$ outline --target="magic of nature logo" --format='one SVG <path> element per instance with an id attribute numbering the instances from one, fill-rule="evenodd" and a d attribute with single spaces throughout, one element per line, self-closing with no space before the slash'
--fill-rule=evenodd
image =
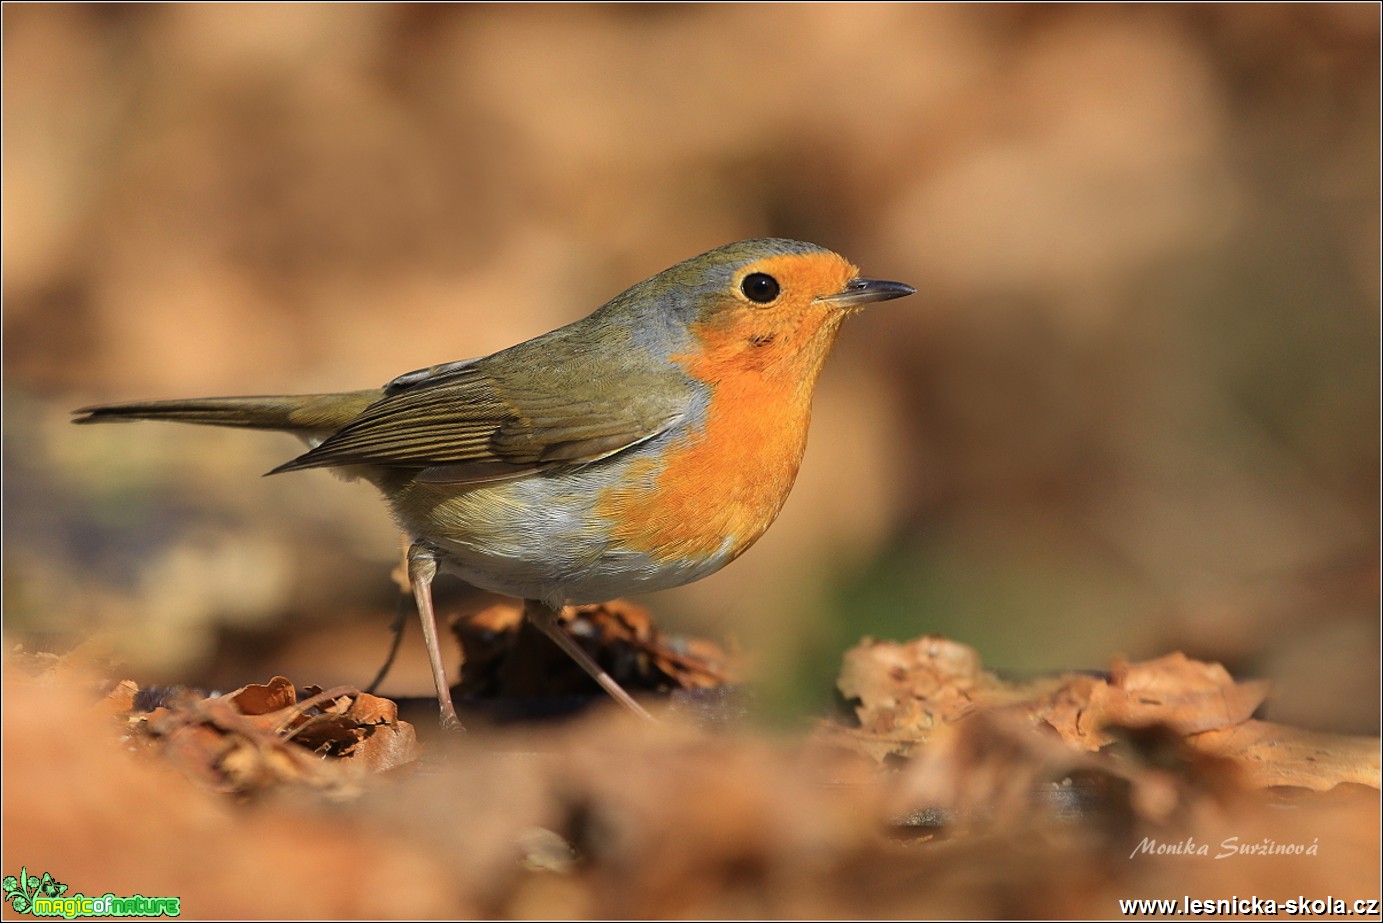
<path id="1" fill-rule="evenodd" d="M 41 876 L 29 875 L 26 867 L 22 867 L 19 875 L 6 875 L 3 879 L 3 901 L 9 904 L 13 911 L 40 917 L 61 917 L 65 919 L 80 917 L 123 917 L 134 916 L 147 917 L 162 916 L 175 917 L 180 915 L 180 897 L 134 895 L 121 897 L 109 892 L 98 896 L 88 896 L 80 892 L 68 895 L 69 886 L 45 871 Z"/>

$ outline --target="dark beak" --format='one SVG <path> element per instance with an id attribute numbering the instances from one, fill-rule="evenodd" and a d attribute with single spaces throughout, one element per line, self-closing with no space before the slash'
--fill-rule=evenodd
<path id="1" fill-rule="evenodd" d="M 847 284 L 841 292 L 821 299 L 835 305 L 846 307 L 858 307 L 868 304 L 907 296 L 915 293 L 915 289 L 907 284 L 891 281 L 856 278 Z"/>

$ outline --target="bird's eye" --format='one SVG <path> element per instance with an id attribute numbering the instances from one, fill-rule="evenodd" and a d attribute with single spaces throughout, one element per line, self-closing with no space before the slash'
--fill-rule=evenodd
<path id="1" fill-rule="evenodd" d="M 772 276 L 762 273 L 751 273 L 745 277 L 741 284 L 741 291 L 750 301 L 760 304 L 767 304 L 775 300 L 781 291 L 778 281 Z"/>

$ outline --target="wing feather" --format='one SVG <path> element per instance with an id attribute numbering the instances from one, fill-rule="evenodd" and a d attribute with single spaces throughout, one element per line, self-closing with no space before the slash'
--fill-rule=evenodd
<path id="1" fill-rule="evenodd" d="M 501 370 L 515 367 L 512 363 L 494 364 L 488 358 L 438 366 L 401 376 L 387 386 L 382 397 L 311 450 L 275 470 L 362 465 L 420 469 L 418 479 L 435 483 L 475 483 L 506 479 L 561 465 L 591 463 L 659 435 L 684 418 L 695 384 L 673 369 L 655 373 L 625 368 L 584 369 L 601 375 L 602 399 L 594 401 L 580 397 L 583 388 L 573 386 L 581 368 L 567 368 L 551 376 L 524 376 L 507 382 Z"/>

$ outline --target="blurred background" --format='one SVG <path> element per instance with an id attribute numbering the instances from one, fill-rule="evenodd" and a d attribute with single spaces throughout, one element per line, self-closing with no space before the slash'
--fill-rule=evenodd
<path id="1" fill-rule="evenodd" d="M 288 436 L 152 424 L 73 428 L 71 408 L 124 399 L 359 389 L 431 363 L 486 354 L 584 315 L 627 286 L 687 257 L 735 239 L 771 235 L 805 239 L 842 251 L 869 275 L 911 282 L 919 294 L 852 318 L 821 381 L 806 464 L 780 521 L 745 557 L 709 580 L 647 599 L 665 628 L 723 638 L 747 655 L 769 701 L 797 716 L 826 706 L 841 650 L 866 634 L 901 639 L 937 631 L 977 647 L 990 667 L 1015 672 L 1105 667 L 1112 655 L 1151 656 L 1177 649 L 1275 683 L 1269 717 L 1337 731 L 1376 730 L 1379 718 L 1379 10 L 1374 4 L 1109 6 L 855 5 L 795 6 L 5 5 L 3 42 L 4 624 L 6 645 L 61 650 L 95 636 L 141 681 L 236 685 L 284 671 L 298 683 L 366 683 L 386 651 L 398 538 L 373 491 L 317 472 L 258 478 L 300 450 Z M 411 625 L 403 664 L 383 692 L 428 694 L 421 643 Z M 453 586 L 448 612 L 478 604 Z"/>

